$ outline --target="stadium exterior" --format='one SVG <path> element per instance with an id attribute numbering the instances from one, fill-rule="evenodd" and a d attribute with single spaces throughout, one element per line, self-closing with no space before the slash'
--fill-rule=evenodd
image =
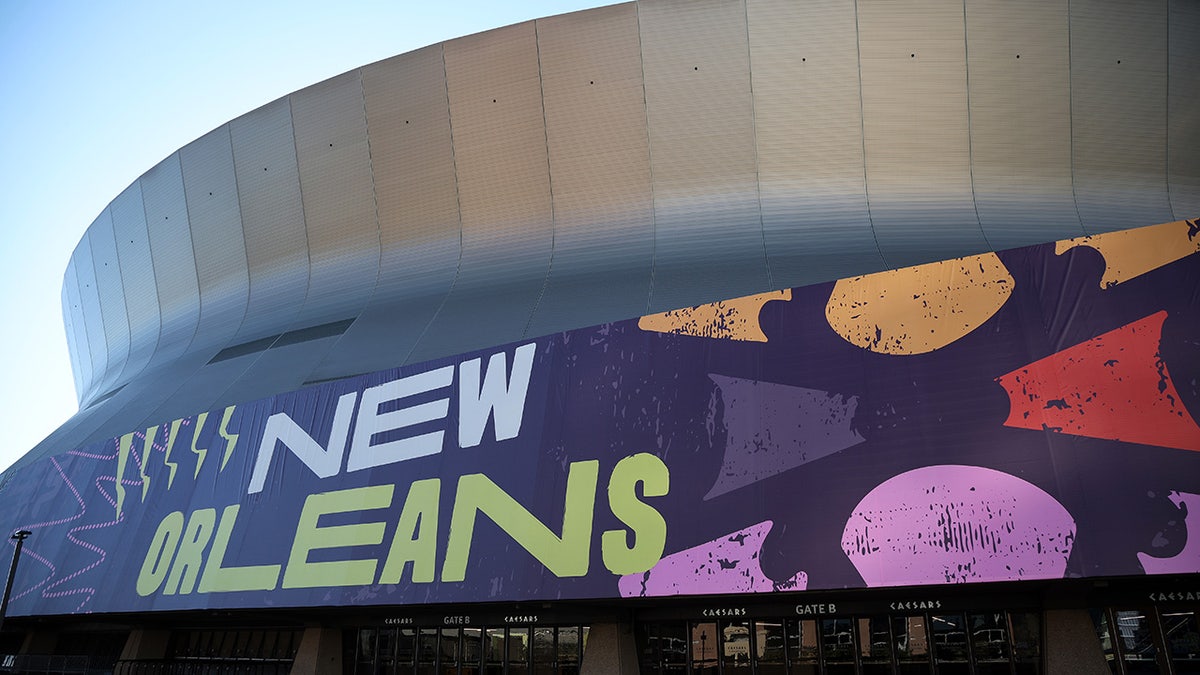
<path id="1" fill-rule="evenodd" d="M 27 531 L 4 625 L 1 668 L 23 672 L 470 673 L 1200 673 L 1200 255 L 1200 2 L 1097 0 L 645 0 L 523 23 L 427 47 L 320 82 L 227 123 L 163 160 L 116 197 L 87 230 L 64 273 L 63 310 L 81 410 L 0 478 L 0 524 Z"/>

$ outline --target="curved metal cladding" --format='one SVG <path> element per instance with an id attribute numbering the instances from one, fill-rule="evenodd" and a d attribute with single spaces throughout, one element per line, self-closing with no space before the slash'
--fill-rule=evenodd
<path id="1" fill-rule="evenodd" d="M 438 44 L 360 68 L 265 105 L 182 148 L 132 184 L 93 223 L 73 255 L 63 284 L 64 311 L 82 411 L 22 461 L 184 416 L 325 381 L 651 312 L 929 261 L 1200 216 L 1200 45 L 1192 38 L 1200 21 L 1200 5 L 1186 0 L 1134 3 L 1105 0 L 919 0 L 900 4 L 878 0 L 648 0 L 542 19 Z"/>

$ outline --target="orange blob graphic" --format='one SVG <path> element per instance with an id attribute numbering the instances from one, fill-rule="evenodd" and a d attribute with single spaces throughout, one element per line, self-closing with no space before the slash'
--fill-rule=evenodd
<path id="1" fill-rule="evenodd" d="M 759 323 L 759 315 L 763 306 L 768 302 L 777 300 L 790 301 L 792 297 L 791 289 L 785 289 L 660 313 L 641 317 L 638 323 L 640 329 L 652 332 L 680 334 L 719 339 L 742 341 L 767 342 L 767 338 Z"/>
<path id="2" fill-rule="evenodd" d="M 965 336 L 991 318 L 1004 304 L 1013 292 L 1014 280 L 995 253 L 984 254 L 851 278 L 838 281 L 826 305 L 825 316 L 831 328 L 846 341 L 873 352 L 902 355 L 924 354 L 946 346 Z"/>
<path id="3" fill-rule="evenodd" d="M 1200 220 L 1187 221 L 1177 221 L 1153 226 L 1064 240 L 1056 242 L 1056 254 L 1060 255 L 1073 248 L 1080 246 L 1092 247 L 1104 257 L 1106 268 L 1100 282 L 1101 288 L 1109 288 L 1200 251 Z"/>

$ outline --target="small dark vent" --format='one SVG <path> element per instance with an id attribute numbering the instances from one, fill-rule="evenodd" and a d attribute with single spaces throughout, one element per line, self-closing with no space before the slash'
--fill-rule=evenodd
<path id="1" fill-rule="evenodd" d="M 367 374 L 367 372 L 363 372 L 361 373 L 357 373 L 310 380 L 303 382 L 301 386 L 306 387 L 331 382 L 349 379 L 352 378 Z"/>
<path id="2" fill-rule="evenodd" d="M 280 347 L 344 334 L 355 319 L 346 319 L 339 321 L 283 333 L 273 346 Z"/>
<path id="3" fill-rule="evenodd" d="M 91 402 L 86 408 L 91 408 L 111 398 L 121 391 L 126 385 L 122 385 L 108 392 Z"/>
<path id="4" fill-rule="evenodd" d="M 343 334 L 349 327 L 355 319 L 346 319 L 340 321 L 332 322 L 262 338 L 225 348 L 212 357 L 208 363 L 211 364 L 264 351 L 271 348 L 287 346 Z"/>
<path id="5" fill-rule="evenodd" d="M 215 363 L 267 350 L 281 335 L 275 335 L 236 345 L 223 349 L 210 359 L 209 364 Z"/>

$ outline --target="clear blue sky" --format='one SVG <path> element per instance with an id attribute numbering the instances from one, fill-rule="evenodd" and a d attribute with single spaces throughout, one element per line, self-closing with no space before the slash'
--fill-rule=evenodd
<path id="1" fill-rule="evenodd" d="M 130 1 L 0 0 L 0 320 L 0 378 L 0 469 L 6 468 L 78 409 L 61 313 L 61 280 L 71 253 L 84 231 L 110 201 L 148 169 L 180 147 L 229 120 L 295 90 L 362 65 L 437 42 L 534 18 L 608 4 L 609 0 L 414 1 L 210 0 L 206 2 Z"/>

